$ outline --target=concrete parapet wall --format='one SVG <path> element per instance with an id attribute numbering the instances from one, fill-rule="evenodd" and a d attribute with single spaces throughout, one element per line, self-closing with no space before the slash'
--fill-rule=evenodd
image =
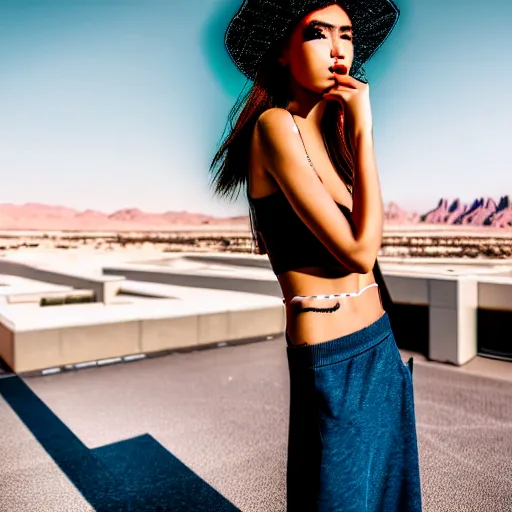
<path id="1" fill-rule="evenodd" d="M 101 302 L 107 303 L 115 297 L 124 279 L 123 277 L 117 276 L 82 276 L 55 270 L 42 269 L 22 263 L 11 261 L 0 261 L 0 273 L 23 277 L 29 279 L 82 289 L 91 289 L 97 300 Z"/>
<path id="2" fill-rule="evenodd" d="M 381 269 L 394 303 L 429 307 L 429 359 L 461 365 L 468 362 L 477 355 L 477 308 L 512 310 L 512 283 L 510 279 L 491 275 L 475 275 L 469 274 L 433 272 L 431 268 L 424 272 L 408 269 L 401 270 L 396 268 L 392 270 Z M 104 268 L 104 273 L 123 275 L 128 279 L 145 282 L 162 282 L 183 286 L 242 291 L 282 297 L 278 282 L 274 277 L 255 279 L 225 275 L 196 275 L 168 269 L 162 271 L 154 268 Z M 204 255 L 194 259 L 213 263 L 240 264 L 244 266 L 254 266 L 252 257 L 237 257 L 232 258 L 227 255 Z"/>
<path id="3" fill-rule="evenodd" d="M 122 268 L 104 267 L 103 272 L 107 275 L 116 276 L 122 276 L 128 280 L 143 282 L 148 282 L 174 285 L 178 286 L 204 288 L 242 292 L 282 297 L 282 293 L 277 279 L 253 279 L 246 277 L 241 277 L 221 275 L 212 275 L 196 274 L 181 272 L 175 272 L 168 270 L 162 271 L 150 269 Z"/>
<path id="4" fill-rule="evenodd" d="M 445 362 L 449 362 L 459 365 L 466 363 L 475 357 L 477 353 L 477 320 L 478 298 L 478 283 L 474 277 L 460 276 L 454 279 L 429 279 L 429 330 L 430 334 L 429 351 L 430 359 Z"/>
<path id="5" fill-rule="evenodd" d="M 92 290 L 102 302 L 41 308 L 29 303 L 34 297 L 17 293 L 11 304 L 8 296 L 1 301 L 0 356 L 18 373 L 134 355 L 205 346 L 212 344 L 282 334 L 285 328 L 285 315 L 280 286 L 274 275 L 266 270 L 269 261 L 253 256 L 203 255 L 192 258 L 199 261 L 213 263 L 212 267 L 201 266 L 195 271 L 187 267 L 167 268 L 148 263 L 103 267 L 104 276 L 82 277 L 33 267 L 15 262 L 0 261 L 0 272 L 70 287 L 52 292 L 56 294 L 70 294 L 73 288 Z M 425 306 L 429 312 L 429 339 L 428 358 L 462 366 L 477 355 L 477 313 L 479 309 L 512 311 L 512 280 L 505 276 L 471 273 L 434 271 L 428 267 L 413 269 L 409 266 L 395 266 L 388 269 L 383 264 L 382 272 L 394 303 Z M 218 268 L 220 263 L 239 266 L 227 270 Z M 252 270 L 239 267 L 257 267 Z"/>
<path id="6" fill-rule="evenodd" d="M 477 355 L 478 344 L 477 333 L 477 317 L 478 309 L 512 311 L 512 282 L 508 277 L 488 275 L 446 275 L 442 276 L 400 275 L 395 271 L 387 272 L 383 269 L 383 275 L 390 292 L 393 302 L 411 305 L 424 305 L 429 307 L 429 359 L 461 365 L 467 363 Z"/>
<path id="7" fill-rule="evenodd" d="M 57 367 L 95 360 L 117 357 L 132 354 L 140 353 L 139 322 L 122 322 L 110 324 L 104 324 L 93 326 L 79 326 L 68 328 L 58 328 L 14 333 L 15 355 L 13 369 L 17 372 L 25 372 L 48 368 Z"/>
<path id="8" fill-rule="evenodd" d="M 26 303 L 39 304 L 43 298 L 46 299 L 64 299 L 72 297 L 74 298 L 95 299 L 94 292 L 91 290 L 70 289 L 66 291 L 29 292 L 18 292 L 10 294 L 5 294 L 5 299 L 8 304 L 21 304 Z"/>
<path id="9" fill-rule="evenodd" d="M 188 254 L 184 256 L 187 260 L 205 263 L 216 263 L 233 265 L 247 267 L 256 267 L 260 268 L 271 269 L 270 261 L 266 255 L 236 255 L 230 254 L 226 255 L 218 254 Z"/>
<path id="10" fill-rule="evenodd" d="M 388 275 L 383 269 L 382 271 L 383 276 L 391 296 L 394 303 L 398 303 L 414 305 L 429 305 L 429 279 L 420 277 L 416 278 L 412 278 L 409 276 Z"/>
<path id="11" fill-rule="evenodd" d="M 492 280 L 488 278 L 485 282 L 479 282 L 478 287 L 478 304 L 479 308 L 486 309 L 508 311 L 512 311 L 512 285 L 496 280 Z"/>
<path id="12" fill-rule="evenodd" d="M 11 368 L 15 368 L 14 351 L 14 335 L 11 329 L 2 323 L 0 323 L 0 356 Z"/>
<path id="13" fill-rule="evenodd" d="M 125 321 L 86 325 L 66 326 L 47 329 L 23 330 L 12 330 L 0 324 L 0 355 L 16 372 L 21 373 L 131 355 L 198 347 L 215 343 L 262 337 L 272 334 L 276 335 L 283 332 L 285 323 L 284 308 L 280 303 L 273 306 L 243 309 L 204 314 L 177 315 L 160 318 L 144 318 L 134 321 Z"/>

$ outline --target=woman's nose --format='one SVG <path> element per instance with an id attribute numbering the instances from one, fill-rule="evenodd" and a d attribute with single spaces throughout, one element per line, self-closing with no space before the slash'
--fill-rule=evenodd
<path id="1" fill-rule="evenodd" d="M 341 41 L 339 40 L 335 40 L 337 41 L 333 41 L 331 52 L 331 56 L 332 58 L 343 59 L 344 57 L 343 52 L 341 46 Z"/>

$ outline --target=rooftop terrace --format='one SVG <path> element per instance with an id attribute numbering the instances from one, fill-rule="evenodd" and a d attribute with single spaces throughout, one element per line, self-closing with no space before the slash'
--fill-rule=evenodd
<path id="1" fill-rule="evenodd" d="M 0 354 L 17 373 L 0 369 L 0 510 L 23 512 L 111 510 L 122 511 L 215 511 L 284 512 L 286 447 L 288 412 L 288 372 L 283 334 L 284 318 L 279 287 L 264 257 L 217 255 L 158 254 L 148 251 L 82 255 L 55 251 L 42 256 L 19 253 L 0 259 Z M 426 512 L 512 511 L 512 362 L 479 356 L 477 319 L 482 311 L 500 311 L 510 316 L 512 279 L 507 262 L 482 262 L 479 266 L 461 261 L 409 261 L 387 258 L 379 261 L 393 298 L 414 322 L 425 322 L 414 330 L 426 339 L 426 347 L 417 348 L 406 324 L 401 337 L 414 343 L 402 351 L 403 360 L 414 355 L 414 384 L 424 508 Z"/>
<path id="2" fill-rule="evenodd" d="M 285 472 L 289 390 L 284 338 L 279 336 L 271 340 L 182 353 L 133 362 L 23 379 L 17 376 L 0 377 L 0 510 L 15 512 L 45 512 L 105 510 L 134 511 L 210 511 L 280 512 L 285 510 Z M 512 482 L 512 379 L 506 362 L 480 358 L 460 368 L 428 361 L 415 353 L 414 381 L 424 512 L 484 511 L 499 512 L 510 510 Z M 412 353 L 401 351 L 404 360 Z"/>

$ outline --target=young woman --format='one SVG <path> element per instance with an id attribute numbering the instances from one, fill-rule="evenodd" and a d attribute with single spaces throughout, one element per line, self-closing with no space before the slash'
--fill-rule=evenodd
<path id="1" fill-rule="evenodd" d="M 389 35 L 399 16 L 398 8 L 389 0 L 346 0 L 342 2 L 306 0 L 247 0 L 232 20 L 226 32 L 226 47 L 237 66 L 254 84 L 244 99 L 236 104 L 229 117 L 236 122 L 212 162 L 216 193 L 229 196 L 246 186 L 254 239 L 260 252 L 267 253 L 280 284 L 286 309 L 286 334 L 290 379 L 290 404 L 287 477 L 287 511 L 416 512 L 422 510 L 412 376 L 412 359 L 404 365 L 394 339 L 388 312 L 392 305 L 376 260 L 382 237 L 383 207 L 374 150 L 369 89 L 362 67 Z"/>

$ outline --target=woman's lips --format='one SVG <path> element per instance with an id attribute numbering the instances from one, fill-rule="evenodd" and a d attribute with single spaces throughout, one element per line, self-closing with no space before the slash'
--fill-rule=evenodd
<path id="1" fill-rule="evenodd" d="M 333 66 L 330 68 L 331 72 L 338 74 L 347 74 L 348 69 L 347 68 L 346 66 L 339 64 L 335 64 L 337 65 Z"/>

